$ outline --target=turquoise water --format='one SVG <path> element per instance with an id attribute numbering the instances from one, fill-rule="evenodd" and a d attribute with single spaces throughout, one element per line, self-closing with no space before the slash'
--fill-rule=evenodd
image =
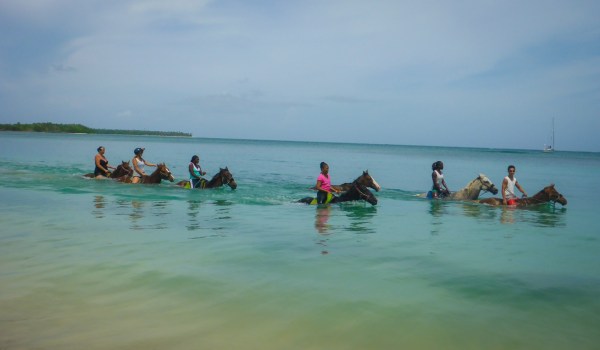
<path id="1" fill-rule="evenodd" d="M 585 153 L 402 146 L 119 136 L 0 133 L 0 348 L 121 349 L 173 348 L 182 349 L 530 349 L 596 349 L 600 343 L 600 275 L 600 250 L 594 189 L 600 172 L 600 153 Z M 483 172 L 499 187 L 508 163 L 517 165 L 517 178 L 531 196 L 551 182 L 569 200 L 568 206 L 544 206 L 529 210 L 512 210 L 458 202 L 434 202 L 414 197 L 430 187 L 431 162 L 443 159 L 447 184 L 455 191 Z M 165 182 L 157 186 L 123 184 L 82 178 L 81 174 L 93 171 L 93 158 L 99 145 L 107 147 L 106 155 L 112 164 L 131 159 L 134 147 L 146 147 L 145 158 L 152 162 L 166 162 L 178 181 L 186 178 L 186 167 L 193 154 L 200 154 L 203 168 L 211 175 L 227 165 L 238 183 L 238 189 L 184 190 Z M 329 162 L 334 183 L 349 182 L 367 169 L 382 187 L 377 207 L 358 202 L 320 208 L 294 203 L 298 199 L 311 195 L 321 161 Z"/>

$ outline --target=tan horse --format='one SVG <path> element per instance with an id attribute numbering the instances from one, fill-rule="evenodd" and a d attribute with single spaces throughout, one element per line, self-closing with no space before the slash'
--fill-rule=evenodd
<path id="1" fill-rule="evenodd" d="M 465 187 L 440 199 L 447 200 L 477 200 L 479 197 L 481 191 L 494 193 L 494 195 L 498 193 L 498 190 L 495 186 L 487 176 L 483 174 L 478 174 L 480 175 L 467 184 Z M 423 193 L 416 196 L 423 198 L 431 198 L 427 193 Z"/>
<path id="2" fill-rule="evenodd" d="M 564 206 L 568 204 L 566 198 L 555 189 L 554 184 L 551 184 L 540 191 L 531 197 L 525 197 L 517 200 L 516 207 L 520 208 L 525 207 L 538 205 L 543 204 L 550 202 L 556 203 L 557 202 Z M 504 204 L 502 198 L 487 198 L 477 201 L 480 203 L 495 206 L 499 206 Z"/>

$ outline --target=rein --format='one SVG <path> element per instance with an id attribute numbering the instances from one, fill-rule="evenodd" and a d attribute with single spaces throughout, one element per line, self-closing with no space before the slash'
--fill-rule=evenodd
<path id="1" fill-rule="evenodd" d="M 354 183 L 354 187 L 359 194 L 360 198 L 365 199 L 365 200 L 370 197 L 365 193 L 361 191 L 359 187 L 358 187 L 356 183 Z"/>

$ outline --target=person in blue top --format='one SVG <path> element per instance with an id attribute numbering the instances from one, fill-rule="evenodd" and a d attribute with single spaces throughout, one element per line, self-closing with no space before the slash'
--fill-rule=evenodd
<path id="1" fill-rule="evenodd" d="M 206 174 L 201 168 L 199 163 L 200 159 L 198 155 L 194 155 L 191 159 L 188 168 L 189 173 L 190 177 L 190 182 L 191 188 L 197 188 L 201 186 L 203 180 L 202 176 Z"/>

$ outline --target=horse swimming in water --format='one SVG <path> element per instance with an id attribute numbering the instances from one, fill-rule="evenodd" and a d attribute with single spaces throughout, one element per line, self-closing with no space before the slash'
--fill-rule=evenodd
<path id="1" fill-rule="evenodd" d="M 157 165 L 156 170 L 150 175 L 143 175 L 138 183 L 149 184 L 159 184 L 163 180 L 167 180 L 173 183 L 174 178 L 171 172 L 164 162 Z M 132 183 L 132 176 L 122 176 L 122 177 L 115 179 L 119 182 L 128 183 Z"/>
<path id="2" fill-rule="evenodd" d="M 110 174 L 108 178 L 112 179 L 116 179 L 121 177 L 124 176 L 132 176 L 133 174 L 133 170 L 130 166 L 130 165 L 129 161 L 125 162 L 126 161 L 122 161 L 122 163 L 112 172 Z M 90 178 L 95 178 L 94 173 L 88 173 L 82 176 Z"/>
<path id="3" fill-rule="evenodd" d="M 498 190 L 495 186 L 487 176 L 483 174 L 478 174 L 480 175 L 470 182 L 463 188 L 459 190 L 441 198 L 441 199 L 446 200 L 477 200 L 479 197 L 481 191 L 490 192 L 494 194 L 494 195 L 498 193 Z M 429 191 L 427 194 L 420 194 L 417 196 L 424 198 L 431 198 Z"/>
<path id="4" fill-rule="evenodd" d="M 560 193 L 556 190 L 554 184 L 549 184 L 551 185 L 545 187 L 540 191 L 531 197 L 526 197 L 517 199 L 515 207 L 520 208 L 548 203 L 548 202 L 557 203 L 557 202 L 564 206 L 567 205 L 567 199 Z M 477 201 L 480 203 L 489 205 L 494 206 L 500 206 L 504 204 L 502 198 L 487 198 Z"/>
<path id="5" fill-rule="evenodd" d="M 342 192 L 346 192 L 350 189 L 354 182 L 357 182 L 363 185 L 373 189 L 378 192 L 381 188 L 374 178 L 368 173 L 368 170 L 366 170 L 356 179 L 355 179 L 353 183 L 344 183 L 340 185 L 332 185 L 332 187 Z"/>
<path id="6" fill-rule="evenodd" d="M 195 188 L 202 189 L 206 189 L 220 187 L 224 185 L 228 185 L 232 189 L 237 189 L 237 184 L 233 176 L 227 167 L 223 168 L 220 168 L 219 172 L 213 176 L 212 180 L 208 180 L 203 179 L 197 184 Z M 177 183 L 176 185 L 182 187 L 187 188 L 191 188 L 191 180 L 185 180 Z"/>
<path id="7" fill-rule="evenodd" d="M 356 181 L 350 184 L 350 188 L 339 196 L 335 196 L 329 192 L 328 199 L 326 203 L 337 203 L 349 201 L 363 200 L 366 201 L 372 205 L 376 205 L 378 201 L 377 199 L 368 188 L 364 185 Z M 313 197 L 305 197 L 297 202 L 311 204 L 317 204 L 317 199 Z"/>

